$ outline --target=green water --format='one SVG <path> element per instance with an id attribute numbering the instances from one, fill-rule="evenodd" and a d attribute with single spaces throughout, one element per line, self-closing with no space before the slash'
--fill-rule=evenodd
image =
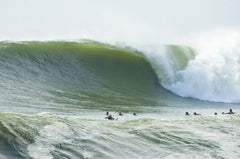
<path id="1" fill-rule="evenodd" d="M 92 41 L 74 42 L 41 42 L 34 41 L 30 42 L 0 42 L 0 49 L 0 150 L 1 158 L 37 158 L 41 159 L 56 158 L 106 158 L 111 157 L 120 158 L 239 158 L 240 145 L 239 140 L 239 115 L 226 116 L 222 115 L 213 116 L 214 112 L 226 111 L 230 107 L 239 112 L 238 104 L 229 104 L 203 101 L 190 98 L 183 98 L 162 87 L 161 83 L 169 80 L 163 66 L 159 68 L 158 59 L 151 59 L 142 52 L 129 47 L 119 47 Z M 173 62 L 169 65 L 175 72 L 185 69 L 191 60 L 194 60 L 196 55 L 193 49 L 189 47 L 173 45 L 167 45 L 168 57 Z M 118 117 L 118 121 L 108 121 L 104 119 L 106 110 L 110 112 L 114 117 Z M 204 115 L 200 117 L 184 117 L 185 110 L 192 114 L 195 110 Z M 122 112 L 125 116 L 118 116 L 118 112 Z M 133 112 L 137 112 L 137 116 L 132 116 Z M 172 75 L 177 76 L 177 72 Z"/>

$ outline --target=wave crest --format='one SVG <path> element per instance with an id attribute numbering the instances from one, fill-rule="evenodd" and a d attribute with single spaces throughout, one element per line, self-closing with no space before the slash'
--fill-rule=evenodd
<path id="1" fill-rule="evenodd" d="M 174 93 L 182 97 L 190 97 L 203 100 L 218 102 L 239 103 L 240 101 L 240 39 L 232 36 L 220 40 L 216 39 L 212 39 L 213 42 L 211 46 L 211 41 L 206 41 L 197 46 L 193 48 L 188 47 L 179 45 L 180 46 L 168 45 L 160 50 L 155 51 L 157 52 L 146 52 L 146 56 L 156 71 L 160 82 L 162 86 Z"/>

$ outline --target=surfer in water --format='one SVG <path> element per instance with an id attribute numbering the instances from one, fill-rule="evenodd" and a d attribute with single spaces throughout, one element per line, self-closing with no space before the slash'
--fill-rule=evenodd
<path id="1" fill-rule="evenodd" d="M 236 113 L 231 110 L 233 109 L 229 109 L 229 112 L 227 113 L 224 114 L 234 114 Z"/>
<path id="2" fill-rule="evenodd" d="M 119 116 L 123 116 L 124 115 L 120 112 L 119 111 Z"/>
<path id="3" fill-rule="evenodd" d="M 222 114 L 235 114 L 237 112 L 233 112 L 232 109 L 229 109 L 229 112 L 225 113 L 226 112 L 222 112 Z"/>
<path id="4" fill-rule="evenodd" d="M 134 112 L 133 115 L 136 116 L 138 115 Z"/>
<path id="5" fill-rule="evenodd" d="M 185 115 L 187 116 L 191 115 L 187 112 L 185 112 Z"/>
<path id="6" fill-rule="evenodd" d="M 112 120 L 118 120 L 118 118 L 113 118 L 111 114 L 110 114 L 106 117 L 105 118 L 105 119 Z"/>
<path id="7" fill-rule="evenodd" d="M 202 115 L 195 112 L 192 114 L 197 115 Z"/>

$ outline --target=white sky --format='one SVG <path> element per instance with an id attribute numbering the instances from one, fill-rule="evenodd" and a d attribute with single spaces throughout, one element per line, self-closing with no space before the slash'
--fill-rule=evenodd
<path id="1" fill-rule="evenodd" d="M 240 0 L 0 0 L 0 40 L 51 39 L 77 39 L 86 38 L 125 41 L 128 40 L 136 41 L 140 39 L 150 40 L 163 39 L 187 35 L 194 32 L 198 33 L 206 30 L 224 28 L 240 28 Z"/>

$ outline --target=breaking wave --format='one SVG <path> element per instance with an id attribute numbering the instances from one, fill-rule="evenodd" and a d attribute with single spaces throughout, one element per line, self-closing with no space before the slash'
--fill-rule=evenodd
<path id="1" fill-rule="evenodd" d="M 1 77 L 3 89 L 0 90 L 5 92 L 6 98 L 14 98 L 18 96 L 17 100 L 21 100 L 26 97 L 31 98 L 36 102 L 35 97 L 40 98 L 36 91 L 42 96 L 41 91 L 54 92 L 58 92 L 58 90 L 80 90 L 81 97 L 97 96 L 96 91 L 100 96 L 103 92 L 110 95 L 115 93 L 115 97 L 120 96 L 125 99 L 131 97 L 139 99 L 146 95 L 148 99 L 156 93 L 156 87 L 165 93 L 168 93 L 161 86 L 177 95 L 184 97 L 190 97 L 198 99 L 219 102 L 223 102 L 236 103 L 240 102 L 240 48 L 237 42 L 231 45 L 221 45 L 221 47 L 200 48 L 181 45 L 164 45 L 153 48 L 141 47 L 135 49 L 130 47 L 106 44 L 93 41 L 70 42 L 58 41 L 40 42 L 36 40 L 31 42 L 1 42 L 0 47 Z M 13 93 L 8 90 L 18 88 Z M 36 90 L 34 95 L 29 88 Z M 111 98 L 115 100 L 119 102 L 119 98 Z M 128 93 L 128 97 L 123 95 Z M 30 94 L 24 97 L 24 94 Z"/>

